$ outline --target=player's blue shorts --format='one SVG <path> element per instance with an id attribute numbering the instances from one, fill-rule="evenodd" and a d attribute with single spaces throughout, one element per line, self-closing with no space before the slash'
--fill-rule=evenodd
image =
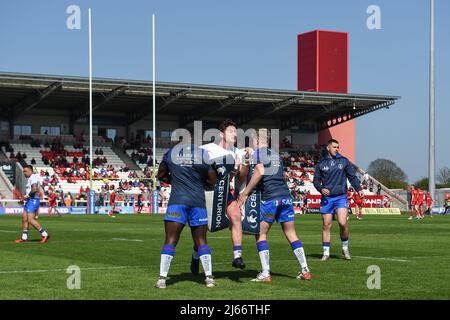
<path id="1" fill-rule="evenodd" d="M 294 211 L 292 199 L 288 198 L 273 200 L 265 201 L 261 201 L 260 210 L 260 215 L 261 221 L 265 221 L 269 223 L 274 223 L 272 222 L 276 221 L 280 223 L 294 221 L 295 213 Z"/>
<path id="2" fill-rule="evenodd" d="M 167 209 L 164 219 L 166 221 L 170 221 L 177 222 L 184 225 L 188 222 L 191 227 L 206 225 L 208 224 L 207 212 L 206 208 L 194 207 L 183 205 L 170 205 Z"/>
<path id="3" fill-rule="evenodd" d="M 24 208 L 24 211 L 28 213 L 37 213 L 35 212 L 39 209 L 40 203 L 40 202 L 39 198 L 32 198 L 26 201 Z"/>
<path id="4" fill-rule="evenodd" d="M 331 197 L 322 196 L 321 203 L 320 213 L 323 214 L 334 214 L 336 209 L 343 208 L 348 208 L 348 203 L 347 194 Z"/>

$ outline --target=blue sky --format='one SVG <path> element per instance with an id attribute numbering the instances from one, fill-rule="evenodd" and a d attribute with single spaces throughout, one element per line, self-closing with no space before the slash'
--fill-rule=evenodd
<path id="1" fill-rule="evenodd" d="M 94 48 L 94 76 L 151 80 L 151 14 L 157 15 L 157 79 L 161 81 L 184 82 L 266 88 L 296 89 L 297 47 L 296 34 L 318 29 L 345 31 L 350 33 L 350 93 L 398 95 L 403 97 L 394 107 L 370 114 L 357 120 L 357 163 L 365 169 L 372 160 L 380 157 L 393 160 L 406 172 L 412 182 L 428 174 L 428 52 L 429 6 L 427 0 L 352 0 L 340 1 L 322 0 L 312 1 L 216 0 L 163 0 L 155 1 L 133 0 L 128 1 L 104 0 L 87 1 L 43 0 L 38 1 L 2 0 L 0 4 L 0 71 L 87 76 L 87 11 L 90 6 L 93 10 Z M 436 0 L 436 167 L 450 166 L 450 89 L 450 18 L 450 0 Z M 82 13 L 81 30 L 67 30 L 66 25 L 66 8 L 73 4 L 80 6 Z M 374 4 L 381 8 L 382 30 L 370 30 L 366 27 L 367 7 Z"/>

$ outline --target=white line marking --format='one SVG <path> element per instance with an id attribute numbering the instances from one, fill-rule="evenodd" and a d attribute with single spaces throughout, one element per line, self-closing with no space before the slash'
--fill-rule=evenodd
<path id="1" fill-rule="evenodd" d="M 353 256 L 354 258 L 367 259 L 384 260 L 390 261 L 403 262 L 409 262 L 409 260 L 399 259 L 388 258 L 378 257 L 374 257 L 358 256 Z"/>
<path id="2" fill-rule="evenodd" d="M 112 240 L 121 241 L 126 241 L 139 242 L 143 242 L 143 240 L 138 239 L 134 239 L 118 238 L 112 238 Z"/>
<path id="3" fill-rule="evenodd" d="M 0 230 L 0 232 L 5 233 L 19 233 L 16 231 L 4 230 Z"/>
<path id="4" fill-rule="evenodd" d="M 82 270 L 104 270 L 125 269 L 148 268 L 155 267 L 159 267 L 159 263 L 157 264 L 150 264 L 143 266 L 121 266 L 99 267 L 93 267 L 79 268 Z M 57 272 L 64 272 L 68 269 L 65 268 L 60 269 L 46 269 L 24 270 L 20 270 L 0 271 L 0 274 L 5 274 L 28 273 L 34 273 Z M 396 259 L 377 257 L 353 256 L 354 258 L 367 259 L 375 259 L 392 261 L 403 262 L 409 262 L 408 260 Z M 277 260 L 271 261 L 271 264 L 274 264 L 290 262 L 296 263 L 295 258 L 291 259 Z M 261 262 L 258 260 L 246 260 L 246 264 L 257 264 Z M 229 262 L 214 262 L 213 260 L 213 265 L 229 265 Z M 340 260 L 338 259 L 332 259 L 335 260 Z M 313 260 L 316 261 L 316 259 Z"/>
<path id="5" fill-rule="evenodd" d="M 64 272 L 68 269 L 36 269 L 34 270 L 20 270 L 4 271 L 0 271 L 0 274 L 5 274 L 24 273 L 36 273 L 55 272 L 59 272 L 63 271 Z M 143 266 L 116 266 L 114 267 L 95 267 L 79 268 L 82 270 L 96 270 L 115 269 L 138 268 L 140 268 Z"/>

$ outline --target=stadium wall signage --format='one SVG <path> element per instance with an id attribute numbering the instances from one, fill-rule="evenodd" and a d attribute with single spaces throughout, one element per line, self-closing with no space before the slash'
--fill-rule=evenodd
<path id="1" fill-rule="evenodd" d="M 362 214 L 365 215 L 399 215 L 402 213 L 401 212 L 399 208 L 362 208 Z"/>

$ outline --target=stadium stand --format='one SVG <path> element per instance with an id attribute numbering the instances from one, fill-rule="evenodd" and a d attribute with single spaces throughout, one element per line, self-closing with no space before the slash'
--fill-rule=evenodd
<path id="1" fill-rule="evenodd" d="M 143 148 L 139 149 L 130 149 L 126 150 L 126 153 L 132 160 L 134 162 L 144 171 L 146 167 L 151 166 L 153 165 L 152 150 L 149 148 Z M 164 155 L 167 151 L 169 149 L 165 148 L 156 148 L 156 164 L 159 164 L 161 162 Z"/>
<path id="2" fill-rule="evenodd" d="M 89 149 L 82 144 L 79 149 L 69 145 L 52 144 L 47 146 L 34 147 L 29 143 L 12 143 L 11 147 L 19 152 L 28 156 L 24 159 L 21 159 L 22 162 L 28 163 L 30 159 L 35 159 L 36 164 L 34 165 L 35 171 L 39 174 L 41 183 L 46 193 L 50 190 L 62 190 L 64 194 L 70 193 L 76 198 L 80 196 L 80 191 L 89 187 Z M 114 189 L 129 195 L 147 193 L 149 192 L 148 188 L 141 182 L 132 179 L 137 178 L 136 172 L 127 169 L 125 164 L 114 152 L 111 147 L 104 146 L 95 148 L 98 154 L 94 152 L 93 181 L 92 189 L 99 193 L 103 190 L 109 190 L 112 185 Z"/>

